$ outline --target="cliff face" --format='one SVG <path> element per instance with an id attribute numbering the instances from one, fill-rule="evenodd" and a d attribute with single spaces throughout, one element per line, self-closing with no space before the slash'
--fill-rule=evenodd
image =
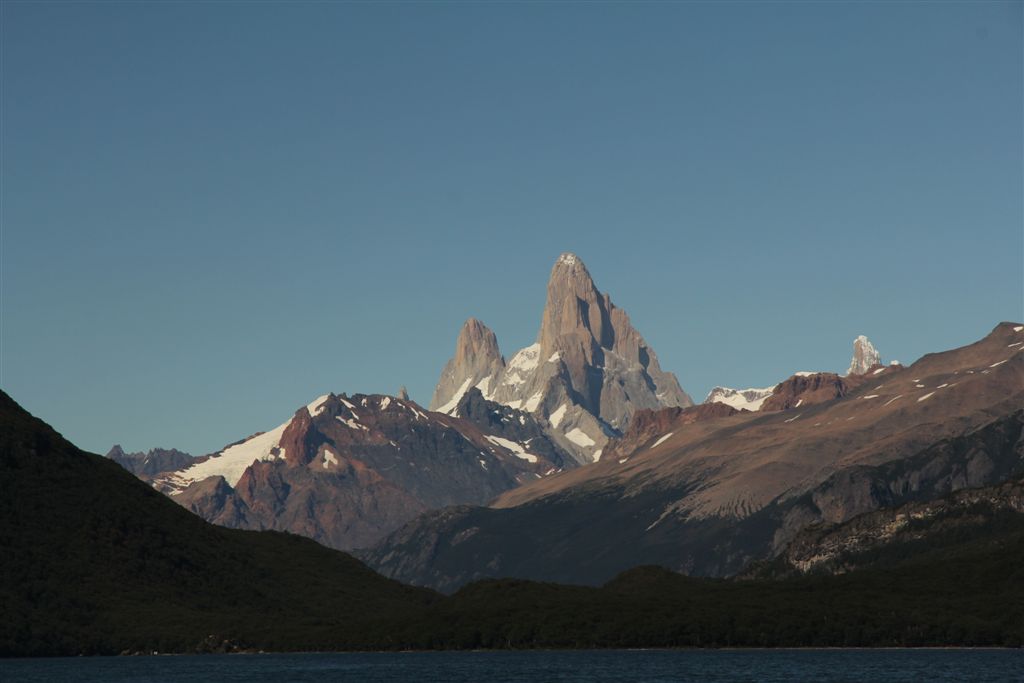
<path id="1" fill-rule="evenodd" d="M 960 543 L 998 530 L 1006 523 L 1017 525 L 1024 523 L 1024 480 L 1018 478 L 996 486 L 963 489 L 945 497 L 916 501 L 859 515 L 843 523 L 815 525 L 797 534 L 773 562 L 753 567 L 747 575 L 753 577 L 779 577 L 802 573 L 841 574 L 864 567 L 892 564 L 918 553 Z"/>
<path id="2" fill-rule="evenodd" d="M 544 424 L 550 437 L 582 463 L 599 460 L 609 437 L 625 429 L 636 410 L 688 406 L 693 404 L 672 374 L 662 371 L 654 351 L 632 325 L 627 314 L 597 289 L 585 265 L 576 255 L 562 253 L 552 269 L 547 288 L 547 298 L 536 343 L 517 352 L 506 364 L 500 354 L 493 333 L 471 318 L 464 326 L 457 341 L 455 354 L 444 368 L 430 407 L 450 414 L 467 391 L 476 386 L 485 398 L 531 413 Z"/>

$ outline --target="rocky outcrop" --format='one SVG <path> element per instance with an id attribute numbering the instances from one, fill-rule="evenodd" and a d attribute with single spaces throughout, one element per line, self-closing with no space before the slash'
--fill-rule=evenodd
<path id="1" fill-rule="evenodd" d="M 881 365 L 881 358 L 880 354 L 871 343 L 866 336 L 860 335 L 854 340 L 853 345 L 854 351 L 850 366 L 846 375 L 861 375 L 865 374 L 874 367 Z"/>
<path id="2" fill-rule="evenodd" d="M 608 438 L 624 430 L 636 410 L 693 405 L 673 374 L 661 370 L 656 354 L 630 322 L 628 315 L 597 289 L 585 265 L 575 254 L 562 254 L 553 267 L 547 289 L 547 299 L 536 343 L 517 352 L 505 365 L 492 333 L 474 320 L 467 321 L 457 341 L 455 355 L 444 368 L 430 407 L 450 413 L 470 387 L 478 387 L 484 398 L 529 412 L 545 423 L 552 439 L 582 462 L 597 461 Z"/>
<path id="3" fill-rule="evenodd" d="M 569 454 L 550 438 L 532 414 L 495 402 L 486 400 L 478 388 L 473 387 L 463 395 L 452 414 L 473 423 L 486 434 L 488 439 L 522 454 L 536 454 L 551 463 L 559 470 L 573 468 L 577 464 Z"/>
<path id="4" fill-rule="evenodd" d="M 459 403 L 465 418 L 425 411 L 412 401 L 381 395 L 327 395 L 299 409 L 290 420 L 270 431 L 249 437 L 213 455 L 193 460 L 187 466 L 153 477 L 153 485 L 207 520 L 224 526 L 252 529 L 275 529 L 303 535 L 340 550 L 368 546 L 419 514 L 432 509 L 463 503 L 483 504 L 512 487 L 559 472 L 575 462 L 546 437 L 534 417 L 484 400 L 476 389 Z"/>
<path id="5" fill-rule="evenodd" d="M 178 469 L 187 465 L 193 460 L 193 455 L 174 449 L 155 448 L 145 452 L 126 453 L 120 445 L 114 445 L 106 455 L 106 457 L 116 462 L 129 471 L 141 478 L 150 478 L 161 473 Z"/>
<path id="6" fill-rule="evenodd" d="M 802 373 L 792 376 L 775 387 L 771 395 L 765 398 L 760 408 L 762 412 L 779 411 L 822 403 L 843 397 L 849 392 L 851 385 L 846 379 L 834 373 Z"/>
<path id="7" fill-rule="evenodd" d="M 749 576 L 777 578 L 795 573 L 815 573 L 838 574 L 877 564 L 888 555 L 897 560 L 905 558 L 916 550 L 933 549 L 951 538 L 955 541 L 978 537 L 1011 518 L 1018 525 L 1024 522 L 1024 480 L 1017 479 L 996 486 L 962 489 L 943 497 L 912 502 L 863 514 L 838 524 L 815 524 L 800 532 L 770 564 L 752 567 Z"/>

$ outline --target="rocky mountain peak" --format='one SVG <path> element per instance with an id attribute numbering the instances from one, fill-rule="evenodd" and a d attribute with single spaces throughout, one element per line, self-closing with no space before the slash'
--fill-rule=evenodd
<path id="1" fill-rule="evenodd" d="M 460 398 L 471 386 L 479 386 L 486 394 L 491 383 L 504 369 L 505 363 L 500 351 L 495 334 L 478 319 L 471 317 L 463 324 L 457 339 L 455 354 L 445 367 L 429 406 L 431 410 L 447 412 L 454 408 Z"/>
<path id="2" fill-rule="evenodd" d="M 435 411 L 451 413 L 467 390 L 477 386 L 484 398 L 532 413 L 547 423 L 553 438 L 582 462 L 597 460 L 608 437 L 625 428 L 635 410 L 693 405 L 674 376 L 661 370 L 655 353 L 632 325 L 627 314 L 613 305 L 609 296 L 599 291 L 582 259 L 570 252 L 562 253 L 553 265 L 548 283 L 546 302 L 536 343 L 515 353 L 505 365 L 492 332 L 473 318 L 465 323 L 453 358 L 444 369 L 430 406 Z"/>
<path id="3" fill-rule="evenodd" d="M 547 298 L 538 339 L 542 351 L 553 352 L 561 346 L 572 346 L 560 342 L 560 338 L 567 336 L 584 343 L 585 351 L 594 351 L 591 347 L 595 344 L 599 347 L 611 332 L 608 317 L 609 302 L 597 289 L 590 274 L 582 260 L 574 254 L 564 253 L 558 259 L 552 269 L 547 288 Z"/>
<path id="4" fill-rule="evenodd" d="M 475 318 L 471 317 L 464 323 L 457 340 L 455 357 L 458 362 L 471 365 L 482 363 L 489 363 L 501 358 L 495 334 L 483 323 Z"/>
<path id="5" fill-rule="evenodd" d="M 624 429 L 635 409 L 693 405 L 691 399 L 684 393 L 673 375 L 661 371 L 655 354 L 631 323 L 627 314 L 614 306 L 609 296 L 600 292 L 582 260 L 573 253 L 563 253 L 554 264 L 548 284 L 547 299 L 538 340 L 541 358 L 559 357 L 567 372 L 571 390 L 580 405 L 614 429 Z M 623 372 L 636 380 L 627 387 L 617 379 L 609 381 Z"/>
<path id="6" fill-rule="evenodd" d="M 880 354 L 871 343 L 866 336 L 860 335 L 854 340 L 853 345 L 854 352 L 847 375 L 858 375 L 867 373 L 869 369 L 881 363 L 881 358 Z"/>

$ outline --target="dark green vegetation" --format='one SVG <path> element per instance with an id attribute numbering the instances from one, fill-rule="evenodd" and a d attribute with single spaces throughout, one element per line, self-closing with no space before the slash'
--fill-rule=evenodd
<path id="1" fill-rule="evenodd" d="M 0 654 L 118 653 L 124 651 L 186 651 L 220 648 L 225 639 L 236 645 L 286 650 L 343 647 L 388 647 L 388 630 L 380 623 L 435 601 L 435 594 L 382 578 L 351 557 L 301 537 L 279 533 L 231 530 L 208 524 L 143 483 L 113 461 L 82 452 L 0 392 L 0 615 Z"/>
<path id="2" fill-rule="evenodd" d="M 687 578 L 658 568 L 634 568 L 600 589 L 500 579 L 478 582 L 449 597 L 387 581 L 347 555 L 291 535 L 223 529 L 201 521 L 108 460 L 81 452 L 0 392 L 0 654 L 13 655 L 245 649 L 288 650 L 421 648 L 916 645 L 1022 645 L 1024 630 L 1024 516 L 1009 516 L 940 551 L 905 558 L 894 552 L 883 567 L 836 576 L 813 576 L 781 580 L 731 581 Z"/>

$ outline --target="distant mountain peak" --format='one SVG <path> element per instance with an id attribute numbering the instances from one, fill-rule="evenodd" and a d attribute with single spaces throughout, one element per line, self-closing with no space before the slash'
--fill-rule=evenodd
<path id="1" fill-rule="evenodd" d="M 858 375 L 865 374 L 873 367 L 881 364 L 881 357 L 879 353 L 865 335 L 860 335 L 853 341 L 853 355 L 847 375 Z"/>
<path id="2" fill-rule="evenodd" d="M 430 405 L 432 409 L 451 414 L 464 394 L 475 386 L 485 398 L 538 415 L 549 424 L 554 438 L 583 462 L 597 460 L 609 435 L 625 428 L 635 410 L 693 405 L 673 374 L 661 370 L 655 353 L 631 323 L 627 313 L 613 305 L 609 296 L 598 290 L 584 262 L 577 255 L 567 251 L 558 257 L 552 268 L 537 342 L 513 354 L 505 365 L 492 332 L 472 317 L 466 321 L 457 341 L 455 355 L 445 366 Z"/>
<path id="3" fill-rule="evenodd" d="M 429 409 L 447 413 L 454 409 L 462 395 L 473 386 L 479 387 L 485 396 L 489 396 L 492 381 L 505 370 L 505 362 L 500 352 L 495 334 L 484 323 L 471 316 L 464 323 L 457 338 L 455 356 L 446 364 L 429 405 Z"/>
<path id="4" fill-rule="evenodd" d="M 734 389 L 727 387 L 716 386 L 709 393 L 703 403 L 722 403 L 730 406 L 738 410 L 758 411 L 766 399 L 771 396 L 777 384 L 770 387 L 760 388 Z"/>

